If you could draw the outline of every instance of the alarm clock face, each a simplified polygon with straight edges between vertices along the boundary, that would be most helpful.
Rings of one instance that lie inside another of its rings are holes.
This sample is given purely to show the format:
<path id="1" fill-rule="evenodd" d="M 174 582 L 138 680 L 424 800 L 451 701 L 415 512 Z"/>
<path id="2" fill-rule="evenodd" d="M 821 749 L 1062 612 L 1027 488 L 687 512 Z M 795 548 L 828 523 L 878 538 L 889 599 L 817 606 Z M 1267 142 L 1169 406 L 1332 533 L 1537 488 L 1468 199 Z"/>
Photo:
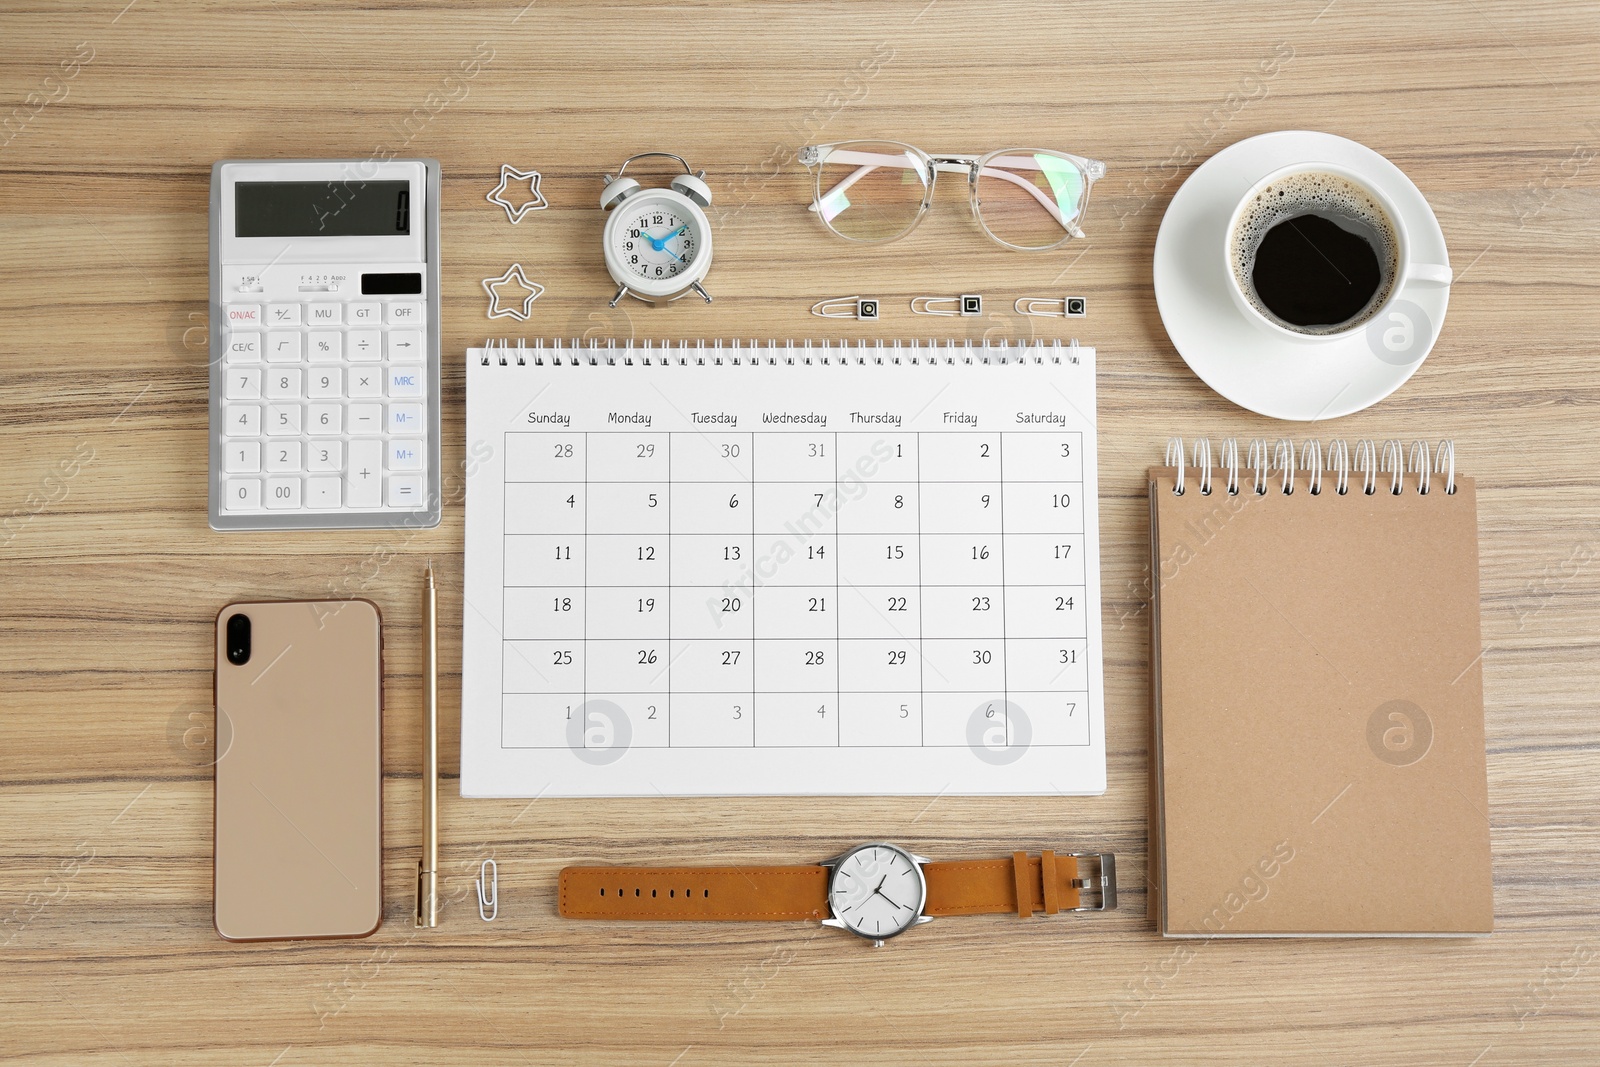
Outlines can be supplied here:
<path id="1" fill-rule="evenodd" d="M 608 230 L 612 263 L 623 272 L 618 280 L 642 291 L 660 293 L 675 292 L 704 276 L 704 265 L 698 265 L 701 258 L 709 256 L 709 244 L 704 215 L 676 197 L 657 193 L 647 193 L 627 199 L 615 209 Z"/>

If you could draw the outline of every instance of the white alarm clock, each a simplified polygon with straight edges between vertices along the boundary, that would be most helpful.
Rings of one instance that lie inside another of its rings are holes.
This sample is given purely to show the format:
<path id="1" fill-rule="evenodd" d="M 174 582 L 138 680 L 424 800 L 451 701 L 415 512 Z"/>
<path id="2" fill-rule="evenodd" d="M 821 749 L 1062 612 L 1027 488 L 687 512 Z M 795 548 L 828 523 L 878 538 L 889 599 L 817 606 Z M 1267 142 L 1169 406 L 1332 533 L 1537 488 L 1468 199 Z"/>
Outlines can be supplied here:
<path id="1" fill-rule="evenodd" d="M 680 156 L 661 152 L 645 152 L 626 159 L 615 176 L 607 175 L 600 206 L 610 213 L 603 232 L 603 247 L 607 269 L 620 288 L 608 305 L 613 307 L 628 294 L 659 306 L 694 290 L 708 303 L 713 299 L 700 284 L 712 263 L 712 237 L 705 209 L 713 197 L 702 172 L 695 173 Z M 668 188 L 642 188 L 637 180 L 622 176 L 628 165 L 638 159 L 653 156 L 675 159 L 686 171 L 672 180 Z"/>

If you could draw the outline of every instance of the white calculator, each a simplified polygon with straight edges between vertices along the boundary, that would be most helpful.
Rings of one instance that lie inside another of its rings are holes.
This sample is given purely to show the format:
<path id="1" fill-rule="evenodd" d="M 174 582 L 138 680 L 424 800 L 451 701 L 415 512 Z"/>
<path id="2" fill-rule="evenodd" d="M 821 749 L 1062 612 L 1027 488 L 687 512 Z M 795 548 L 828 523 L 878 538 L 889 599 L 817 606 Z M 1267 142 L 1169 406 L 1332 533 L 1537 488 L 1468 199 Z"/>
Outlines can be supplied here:
<path id="1" fill-rule="evenodd" d="M 210 526 L 218 530 L 434 527 L 441 517 L 440 375 L 440 168 L 436 160 L 223 161 L 214 165 L 211 192 Z"/>

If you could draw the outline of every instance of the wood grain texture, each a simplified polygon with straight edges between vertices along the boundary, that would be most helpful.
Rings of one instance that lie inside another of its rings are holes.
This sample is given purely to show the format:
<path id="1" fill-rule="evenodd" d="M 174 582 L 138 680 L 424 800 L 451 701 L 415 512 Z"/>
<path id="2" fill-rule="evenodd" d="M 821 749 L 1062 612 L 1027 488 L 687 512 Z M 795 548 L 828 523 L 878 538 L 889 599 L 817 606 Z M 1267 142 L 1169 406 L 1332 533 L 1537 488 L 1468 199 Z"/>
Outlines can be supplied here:
<path id="1" fill-rule="evenodd" d="M 1300 0 L 1279 4 L 786 3 L 737 5 L 178 3 L 32 3 L 0 12 L 0 585 L 0 1060 L 45 1064 L 709 1064 L 852 1063 L 1515 1064 L 1593 1061 L 1600 1038 L 1600 803 L 1596 791 L 1600 538 L 1597 236 L 1600 232 L 1600 8 L 1591 2 Z M 464 348 L 491 335 L 479 282 L 517 259 L 547 288 L 525 335 L 638 338 L 930 336 L 904 303 L 916 293 L 984 292 L 990 317 L 937 323 L 956 338 L 1079 337 L 1098 346 L 1110 792 L 1100 799 L 462 801 L 443 783 L 442 926 L 419 936 L 410 928 L 420 753 L 418 582 L 428 558 L 441 575 L 442 765 L 457 766 L 462 502 L 451 500 L 440 529 L 412 534 L 217 535 L 206 527 L 206 206 L 210 163 L 224 157 L 362 155 L 384 147 L 444 163 L 445 461 L 462 462 Z M 1286 429 L 1221 401 L 1189 372 L 1164 336 L 1149 283 L 1161 211 L 1196 163 L 1249 134 L 1321 128 L 1366 142 L 1410 173 L 1437 209 L 1459 278 L 1438 349 L 1403 390 L 1371 410 L 1315 428 L 1323 436 L 1452 437 L 1479 486 L 1489 770 L 1498 931 L 1485 941 L 1163 943 L 1143 916 L 1148 728 L 1145 470 L 1170 433 L 1275 437 Z M 231 946 L 210 927 L 211 779 L 198 728 L 209 720 L 212 616 L 233 598 L 370 596 L 387 619 L 386 925 L 367 942 Z M 577 925 L 555 917 L 556 871 L 567 863 L 804 863 L 875 837 L 945 859 L 1044 847 L 1114 849 L 1122 859 L 1124 910 L 1100 917 L 941 919 L 880 951 L 812 926 Z M 1008 253 L 981 238 L 954 187 L 906 242 L 863 250 L 817 231 L 791 153 L 809 140 L 891 135 L 938 152 L 1038 143 L 1106 159 L 1081 242 L 1042 257 Z M 718 200 L 714 305 L 608 310 L 596 204 L 603 170 L 648 147 L 675 149 L 707 169 Z M 540 168 L 552 207 L 514 228 L 484 198 L 503 162 Z M 1008 310 L 1017 295 L 1087 295 L 1087 321 L 1020 319 Z M 877 327 L 809 317 L 813 300 L 857 292 L 883 299 Z M 487 855 L 499 860 L 502 908 L 493 926 L 475 917 L 469 872 Z M 490 53 L 476 77 L 460 79 L 461 61 Z"/>

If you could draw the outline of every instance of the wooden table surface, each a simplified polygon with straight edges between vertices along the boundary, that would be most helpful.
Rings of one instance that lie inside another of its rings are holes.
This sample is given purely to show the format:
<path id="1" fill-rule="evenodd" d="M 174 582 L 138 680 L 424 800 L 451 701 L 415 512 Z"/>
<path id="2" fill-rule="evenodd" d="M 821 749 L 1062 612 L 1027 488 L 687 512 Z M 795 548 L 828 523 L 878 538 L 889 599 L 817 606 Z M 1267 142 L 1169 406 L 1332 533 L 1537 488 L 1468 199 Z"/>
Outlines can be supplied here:
<path id="1" fill-rule="evenodd" d="M 43 1064 L 638 1064 L 865 1063 L 1504 1064 L 1592 1062 L 1600 1055 L 1600 826 L 1596 630 L 1600 626 L 1599 343 L 1600 6 L 1523 0 L 1424 4 L 1305 0 L 1273 5 L 912 3 L 722 5 L 178 3 L 31 0 L 0 13 L 0 687 L 0 1059 Z M 1101 798 L 462 801 L 456 794 L 463 505 L 451 499 L 437 531 L 218 535 L 206 526 L 208 180 L 217 158 L 364 156 L 381 149 L 443 162 L 445 463 L 463 460 L 463 349 L 490 337 L 1079 337 L 1098 346 L 1101 503 L 1110 790 Z M 1482 610 L 1497 931 L 1488 940 L 1215 942 L 1176 948 L 1146 922 L 1147 524 L 1142 473 L 1170 435 L 1302 436 L 1452 438 L 1481 492 Z M 1247 135 L 1293 128 L 1325 129 L 1373 146 L 1411 175 L 1438 211 L 1458 278 L 1439 346 L 1407 386 L 1367 412 L 1307 428 L 1254 417 L 1208 391 L 1165 337 L 1151 289 L 1151 252 L 1164 207 L 1198 162 Z M 330 590 L 373 598 L 386 618 L 385 926 L 365 942 L 233 945 L 210 926 L 212 779 L 208 751 L 213 615 L 230 599 L 322 596 Z M 610 925 L 566 923 L 554 915 L 555 872 L 568 862 L 808 862 L 875 837 L 948 859 L 1043 847 L 1114 849 L 1122 859 L 1122 910 L 1088 917 L 942 919 L 879 951 L 813 925 Z M 1040 143 L 1108 161 L 1087 215 L 1088 239 L 1043 256 L 1010 253 L 981 238 L 953 185 L 911 239 L 869 250 L 827 237 L 808 216 L 792 153 L 807 141 L 886 135 L 944 152 Z M 717 198 L 716 304 L 606 310 L 610 287 L 598 251 L 600 174 L 633 151 L 677 150 L 708 170 Z M 426 559 L 441 571 L 443 923 L 412 930 L 420 739 L 418 580 Z M 524 331 L 487 323 L 480 282 L 518 259 L 547 290 Z M 514 229 L 484 198 L 503 161 L 543 171 L 551 209 Z M 987 318 L 929 323 L 904 311 L 909 295 L 976 291 L 989 297 Z M 886 315 L 875 327 L 811 318 L 812 301 L 849 292 L 880 296 Z M 1022 319 L 1009 311 L 1017 295 L 1086 295 L 1087 320 Z M 470 873 L 490 854 L 500 864 L 501 917 L 487 926 L 474 914 Z"/>

